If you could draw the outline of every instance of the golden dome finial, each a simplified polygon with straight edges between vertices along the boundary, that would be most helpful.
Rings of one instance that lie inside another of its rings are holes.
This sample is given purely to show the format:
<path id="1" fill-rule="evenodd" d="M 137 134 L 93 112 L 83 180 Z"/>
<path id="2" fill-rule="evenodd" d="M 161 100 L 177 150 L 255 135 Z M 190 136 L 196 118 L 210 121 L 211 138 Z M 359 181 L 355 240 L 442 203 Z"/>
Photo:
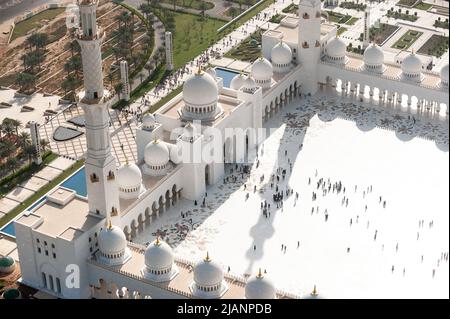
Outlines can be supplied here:
<path id="1" fill-rule="evenodd" d="M 158 144 L 159 142 L 156 136 L 154 136 L 153 143 L 154 144 Z"/>
<path id="2" fill-rule="evenodd" d="M 210 255 L 209 257 L 209 253 L 207 250 L 206 257 L 204 259 L 205 262 L 210 262 L 211 260 Z"/>
<path id="3" fill-rule="evenodd" d="M 197 74 L 200 75 L 202 74 L 202 67 L 200 63 L 198 66 Z"/>
<path id="4" fill-rule="evenodd" d="M 160 236 L 157 236 L 155 243 L 156 246 L 159 246 L 161 244 L 160 240 Z"/>
<path id="5" fill-rule="evenodd" d="M 257 278 L 263 278 L 263 276 L 261 268 L 260 267 L 257 275 Z"/>
<path id="6" fill-rule="evenodd" d="M 312 293 L 311 291 L 311 296 L 318 296 L 318 294 L 317 289 L 315 284 Z"/>
<path id="7" fill-rule="evenodd" d="M 111 219 L 109 219 L 108 224 L 108 229 L 112 229 L 112 224 Z"/>

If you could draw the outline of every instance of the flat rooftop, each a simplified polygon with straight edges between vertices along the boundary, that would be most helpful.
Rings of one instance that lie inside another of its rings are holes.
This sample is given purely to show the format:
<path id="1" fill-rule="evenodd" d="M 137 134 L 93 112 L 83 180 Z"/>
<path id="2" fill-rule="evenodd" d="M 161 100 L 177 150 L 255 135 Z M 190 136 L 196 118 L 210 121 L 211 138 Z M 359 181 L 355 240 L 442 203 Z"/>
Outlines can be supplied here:
<path id="1" fill-rule="evenodd" d="M 99 222 L 99 218 L 88 214 L 88 203 L 86 200 L 76 197 L 64 206 L 52 202 L 48 200 L 31 214 L 27 215 L 22 215 L 17 221 L 18 223 L 30 226 L 34 225 L 40 218 L 43 222 L 35 227 L 34 230 L 51 237 L 56 237 L 60 236 L 68 240 L 72 240 L 72 239 L 95 226 Z"/>
<path id="2" fill-rule="evenodd" d="M 275 29 L 264 32 L 266 36 L 282 39 L 287 42 L 294 44 L 298 44 L 298 36 L 299 30 L 297 25 L 289 23 L 291 24 L 282 24 L 278 25 Z M 332 30 L 336 28 L 333 24 L 323 23 L 321 25 L 321 38 L 327 36 Z M 298 22 L 298 18 L 289 17 L 289 19 L 296 19 Z M 302 32 L 302 30 L 299 31 Z"/>

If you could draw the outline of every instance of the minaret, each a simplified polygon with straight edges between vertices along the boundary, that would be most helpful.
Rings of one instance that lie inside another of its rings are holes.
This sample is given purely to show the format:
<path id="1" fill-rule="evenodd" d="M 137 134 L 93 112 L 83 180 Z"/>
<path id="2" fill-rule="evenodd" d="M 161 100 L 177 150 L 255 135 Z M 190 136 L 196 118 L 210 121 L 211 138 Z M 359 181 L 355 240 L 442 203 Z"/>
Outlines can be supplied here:
<path id="1" fill-rule="evenodd" d="M 365 10 L 364 17 L 364 23 L 363 42 L 363 49 L 365 49 L 369 46 L 370 42 L 370 9 L 369 5 L 367 5 Z"/>
<path id="2" fill-rule="evenodd" d="M 173 49 L 172 34 L 170 31 L 166 31 L 168 32 L 165 32 L 165 39 L 166 59 L 166 66 L 167 70 L 172 71 L 174 67 L 173 60 Z"/>
<path id="3" fill-rule="evenodd" d="M 101 47 L 104 36 L 103 30 L 98 29 L 96 22 L 96 11 L 99 0 L 78 0 L 80 15 L 81 26 L 77 34 L 77 40 L 81 48 L 84 82 L 84 90 L 78 94 L 78 102 L 84 110 L 87 147 L 87 152 L 85 166 L 86 179 L 89 207 L 90 213 L 103 216 L 107 218 L 117 216 L 119 207 L 118 187 L 115 179 L 116 173 L 116 162 L 111 153 L 109 126 L 110 120 L 108 110 L 110 98 L 109 92 L 104 89 L 103 82 Z"/>
<path id="4" fill-rule="evenodd" d="M 304 79 L 302 87 L 302 93 L 309 93 L 313 94 L 318 90 L 317 77 L 317 68 L 320 57 L 320 46 L 321 24 L 321 0 L 300 0 L 299 7 L 299 28 L 298 55 L 297 59 L 302 66 Z"/>

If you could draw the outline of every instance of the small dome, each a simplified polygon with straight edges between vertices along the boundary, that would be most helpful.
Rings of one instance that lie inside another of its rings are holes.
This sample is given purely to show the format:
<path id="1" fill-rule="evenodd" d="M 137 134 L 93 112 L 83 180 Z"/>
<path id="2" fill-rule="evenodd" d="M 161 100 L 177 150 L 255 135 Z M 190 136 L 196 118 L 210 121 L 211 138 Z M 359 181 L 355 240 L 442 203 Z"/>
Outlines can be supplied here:
<path id="1" fill-rule="evenodd" d="M 368 46 L 364 52 L 364 64 L 367 66 L 378 67 L 383 65 L 384 61 L 384 53 L 381 47 L 380 48 L 377 44 L 373 43 L 372 45 Z"/>
<path id="2" fill-rule="evenodd" d="M 154 140 L 148 144 L 145 148 L 144 155 L 144 159 L 146 164 L 151 167 L 156 167 L 165 166 L 169 161 L 169 151 L 167 147 L 164 143 L 159 140 Z"/>
<path id="3" fill-rule="evenodd" d="M 149 269 L 156 270 L 161 270 L 166 269 L 171 267 L 174 261 L 174 257 L 173 254 L 172 249 L 166 242 L 160 241 L 158 237 L 156 240 L 149 244 L 145 251 L 145 264 Z"/>
<path id="4" fill-rule="evenodd" d="M 266 59 L 262 57 L 258 59 L 253 63 L 251 70 L 252 77 L 257 81 L 266 81 L 271 79 L 273 75 L 273 68 L 271 63 Z"/>
<path id="5" fill-rule="evenodd" d="M 336 37 L 329 41 L 326 47 L 326 53 L 328 57 L 336 58 L 340 58 L 345 57 L 346 53 L 346 46 L 345 42 L 341 39 L 337 37 Z"/>
<path id="6" fill-rule="evenodd" d="M 292 59 L 292 51 L 290 47 L 285 43 L 281 41 L 278 43 L 272 48 L 271 53 L 271 60 L 274 65 L 283 65 L 290 64 Z"/>
<path id="7" fill-rule="evenodd" d="M 413 52 L 405 58 L 403 60 L 401 68 L 403 73 L 409 75 L 417 75 L 421 73 L 422 71 L 422 63 L 420 59 L 417 55 Z"/>
<path id="8" fill-rule="evenodd" d="M 183 98 L 186 104 L 190 106 L 207 106 L 217 103 L 219 93 L 217 84 L 214 78 L 209 74 L 205 72 L 199 71 L 186 80 L 183 86 Z"/>
<path id="9" fill-rule="evenodd" d="M 4 257 L 0 257 L 0 268 L 7 268 L 13 266 L 15 263 L 14 259 L 12 257 L 8 256 L 2 256 Z"/>
<path id="10" fill-rule="evenodd" d="M 242 86 L 242 89 L 245 91 L 252 91 L 257 88 L 257 85 L 255 81 L 252 77 L 249 76 L 244 82 Z"/>
<path id="11" fill-rule="evenodd" d="M 211 67 L 207 69 L 206 72 L 207 73 L 214 79 L 216 79 L 217 74 L 216 73 L 215 69 L 212 67 Z"/>
<path id="12" fill-rule="evenodd" d="M 245 297 L 248 299 L 274 299 L 276 296 L 276 289 L 272 281 L 262 275 L 261 270 L 260 270 L 258 275 L 248 280 L 245 287 Z"/>
<path id="13" fill-rule="evenodd" d="M 147 128 L 148 129 L 153 128 L 156 123 L 156 119 L 155 119 L 154 115 L 150 114 L 148 114 L 143 117 L 142 122 L 143 128 Z"/>
<path id="14" fill-rule="evenodd" d="M 127 244 L 125 235 L 123 231 L 119 227 L 111 225 L 111 222 L 107 227 L 101 230 L 99 235 L 98 242 L 100 251 L 105 257 L 116 255 L 122 255 L 124 252 Z"/>
<path id="15" fill-rule="evenodd" d="M 449 82 L 449 64 L 446 64 L 445 66 L 441 68 L 440 73 L 440 77 L 442 82 L 446 84 L 450 83 Z"/>
<path id="16" fill-rule="evenodd" d="M 125 189 L 134 188 L 140 186 L 142 182 L 142 174 L 139 168 L 136 164 L 132 163 L 131 164 L 127 161 L 126 163 L 121 165 L 118 169 L 117 174 L 118 183 L 120 187 Z"/>
<path id="17" fill-rule="evenodd" d="M 222 268 L 219 264 L 211 260 L 208 254 L 205 258 L 196 264 L 194 270 L 194 282 L 198 285 L 205 287 L 219 285 L 223 280 L 224 276 Z"/>
<path id="18" fill-rule="evenodd" d="M 244 83 L 247 78 L 247 76 L 242 73 L 239 74 L 233 77 L 230 84 L 230 88 L 234 90 L 238 90 L 242 87 Z"/>

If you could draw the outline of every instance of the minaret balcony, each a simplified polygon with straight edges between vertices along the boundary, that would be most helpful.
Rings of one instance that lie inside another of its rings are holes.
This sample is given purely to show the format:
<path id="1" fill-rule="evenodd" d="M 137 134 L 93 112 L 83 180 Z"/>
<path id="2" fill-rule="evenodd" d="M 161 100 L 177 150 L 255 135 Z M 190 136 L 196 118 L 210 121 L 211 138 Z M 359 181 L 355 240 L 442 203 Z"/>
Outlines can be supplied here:
<path id="1" fill-rule="evenodd" d="M 103 32 L 102 28 L 99 27 L 96 34 L 90 35 L 88 35 L 84 34 L 82 30 L 78 30 L 76 33 L 77 40 L 78 39 L 82 41 L 91 41 L 96 40 L 103 39 L 105 35 L 105 32 Z"/>

